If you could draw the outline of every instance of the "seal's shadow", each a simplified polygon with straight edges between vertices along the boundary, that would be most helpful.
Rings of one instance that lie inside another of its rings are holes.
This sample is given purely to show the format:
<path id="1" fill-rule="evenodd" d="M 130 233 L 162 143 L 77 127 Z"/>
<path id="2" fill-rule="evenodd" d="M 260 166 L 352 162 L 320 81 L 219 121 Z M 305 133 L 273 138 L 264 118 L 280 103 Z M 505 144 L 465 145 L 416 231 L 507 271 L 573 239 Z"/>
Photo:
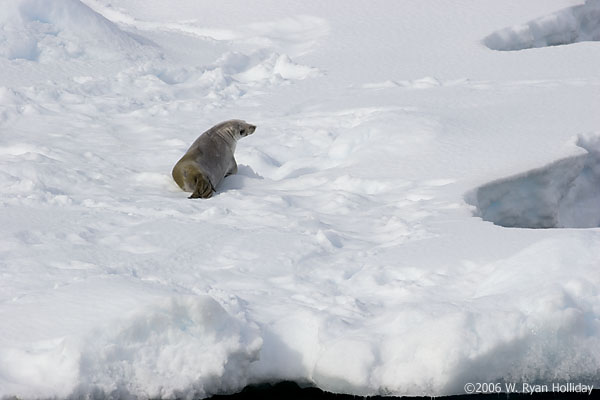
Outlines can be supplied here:
<path id="1" fill-rule="evenodd" d="M 253 179 L 264 179 L 261 175 L 257 174 L 251 167 L 246 165 L 238 164 L 238 170 L 237 174 L 231 175 L 225 178 L 222 182 L 217 188 L 216 194 L 226 192 L 230 190 L 238 190 L 244 188 L 248 184 L 248 180 Z"/>

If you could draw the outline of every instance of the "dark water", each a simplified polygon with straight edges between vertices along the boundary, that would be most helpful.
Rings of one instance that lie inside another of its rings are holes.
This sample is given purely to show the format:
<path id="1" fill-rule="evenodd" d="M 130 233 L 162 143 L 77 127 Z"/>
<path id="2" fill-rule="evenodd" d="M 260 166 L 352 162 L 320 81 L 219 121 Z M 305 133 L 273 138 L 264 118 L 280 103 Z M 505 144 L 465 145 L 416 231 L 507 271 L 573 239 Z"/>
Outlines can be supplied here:
<path id="1" fill-rule="evenodd" d="M 314 387 L 302 388 L 294 382 L 282 382 L 275 384 L 266 384 L 249 386 L 245 388 L 239 393 L 228 395 L 219 395 L 211 397 L 210 400 L 242 400 L 253 399 L 276 400 L 307 400 L 311 399 L 324 400 L 386 400 L 403 399 L 401 400 L 433 399 L 430 397 L 406 397 L 384 396 L 371 396 L 367 397 L 330 393 Z M 521 400 L 529 399 L 538 400 L 582 400 L 584 399 L 589 400 L 600 399 L 600 390 L 593 390 L 591 395 L 580 393 L 546 393 L 524 394 L 513 393 L 509 395 L 505 393 L 495 394 L 482 394 L 435 397 L 436 400 Z"/>

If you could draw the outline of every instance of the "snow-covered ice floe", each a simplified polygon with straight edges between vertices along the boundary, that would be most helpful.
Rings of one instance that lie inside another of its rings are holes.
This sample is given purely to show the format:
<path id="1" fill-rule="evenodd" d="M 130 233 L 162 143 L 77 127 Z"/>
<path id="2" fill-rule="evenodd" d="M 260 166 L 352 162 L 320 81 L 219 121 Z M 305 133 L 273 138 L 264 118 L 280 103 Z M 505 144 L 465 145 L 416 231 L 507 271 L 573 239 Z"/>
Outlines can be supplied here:
<path id="1" fill-rule="evenodd" d="M 360 0 L 228 2 L 109 0 L 5 0 L 0 2 L 0 398 L 198 398 L 239 391 L 247 384 L 290 380 L 332 391 L 355 394 L 434 395 L 462 394 L 468 382 L 536 383 L 575 382 L 600 387 L 600 250 L 599 171 L 600 81 L 597 70 L 600 48 L 594 40 L 597 2 L 564 0 L 381 1 L 367 5 Z M 190 201 L 169 176 L 173 166 L 199 134 L 220 121 L 239 118 L 257 125 L 256 133 L 236 146 L 239 174 L 226 178 L 212 199 Z M 558 36 L 589 42 L 518 52 L 494 51 L 480 41 L 499 49 L 566 42 Z M 524 29 L 500 30 L 530 20 Z"/>

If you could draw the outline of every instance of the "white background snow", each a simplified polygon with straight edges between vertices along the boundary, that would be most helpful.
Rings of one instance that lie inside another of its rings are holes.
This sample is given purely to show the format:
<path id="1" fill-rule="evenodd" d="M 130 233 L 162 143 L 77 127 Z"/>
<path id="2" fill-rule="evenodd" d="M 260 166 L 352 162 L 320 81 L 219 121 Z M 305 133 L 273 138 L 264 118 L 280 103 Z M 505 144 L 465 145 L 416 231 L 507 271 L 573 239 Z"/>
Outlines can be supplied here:
<path id="1" fill-rule="evenodd" d="M 600 385 L 600 77 L 600 2 L 596 0 L 318 1 L 0 0 L 0 396 L 27 398 L 79 395 L 187 398 L 234 392 L 251 383 L 287 379 L 314 384 L 326 390 L 357 394 L 434 395 L 461 394 L 465 382 L 579 382 Z M 170 176 L 171 168 L 197 136 L 218 122 L 238 117 L 259 126 L 254 134 L 237 143 L 238 175 L 227 178 L 213 199 L 189 201 Z"/>

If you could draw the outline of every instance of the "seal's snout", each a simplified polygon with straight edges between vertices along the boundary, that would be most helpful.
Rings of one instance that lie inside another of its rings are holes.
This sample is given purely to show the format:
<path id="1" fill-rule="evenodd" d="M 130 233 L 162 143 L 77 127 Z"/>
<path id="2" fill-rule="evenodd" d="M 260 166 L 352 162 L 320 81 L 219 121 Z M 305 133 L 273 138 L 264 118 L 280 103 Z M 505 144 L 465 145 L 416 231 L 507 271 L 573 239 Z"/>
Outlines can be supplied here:
<path id="1" fill-rule="evenodd" d="M 246 121 L 241 121 L 240 125 L 238 127 L 239 136 L 241 137 L 245 137 L 250 135 L 255 131 L 256 127 L 257 126 L 244 122 Z"/>

